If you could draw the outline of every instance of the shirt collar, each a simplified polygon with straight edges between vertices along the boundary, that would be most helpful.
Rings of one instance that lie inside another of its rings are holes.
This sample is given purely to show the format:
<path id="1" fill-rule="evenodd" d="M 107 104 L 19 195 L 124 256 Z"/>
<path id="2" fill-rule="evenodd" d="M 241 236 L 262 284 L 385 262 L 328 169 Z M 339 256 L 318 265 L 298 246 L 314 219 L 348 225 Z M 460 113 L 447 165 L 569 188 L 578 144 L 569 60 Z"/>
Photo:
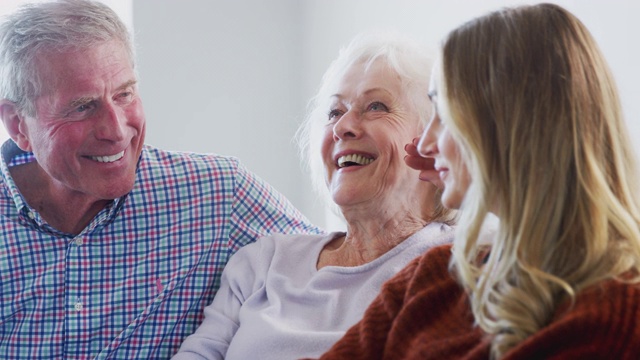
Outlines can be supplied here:
<path id="1" fill-rule="evenodd" d="M 24 221 L 28 222 L 39 230 L 64 236 L 70 236 L 70 234 L 62 233 L 48 225 L 36 210 L 30 207 L 22 196 L 9 171 L 10 167 L 35 161 L 34 153 L 22 151 L 11 138 L 4 143 L 0 149 L 1 154 L 0 169 L 2 179 L 11 198 L 12 198 L 18 212 Z M 96 216 L 91 222 L 79 235 L 91 232 L 98 228 L 101 228 L 112 221 L 116 216 L 123 205 L 127 196 L 126 195 L 111 202 L 101 211 Z"/>
<path id="2" fill-rule="evenodd" d="M 32 161 L 28 159 L 29 154 L 33 157 L 33 154 L 22 151 L 11 138 L 10 140 L 5 141 L 0 150 L 2 156 L 2 160 L 0 163 L 0 170 L 3 182 L 7 188 L 7 189 L 17 208 L 18 212 L 28 211 L 30 208 L 20 193 L 9 171 L 9 164 L 11 164 L 14 159 L 21 159 L 20 163 L 27 163 Z"/>

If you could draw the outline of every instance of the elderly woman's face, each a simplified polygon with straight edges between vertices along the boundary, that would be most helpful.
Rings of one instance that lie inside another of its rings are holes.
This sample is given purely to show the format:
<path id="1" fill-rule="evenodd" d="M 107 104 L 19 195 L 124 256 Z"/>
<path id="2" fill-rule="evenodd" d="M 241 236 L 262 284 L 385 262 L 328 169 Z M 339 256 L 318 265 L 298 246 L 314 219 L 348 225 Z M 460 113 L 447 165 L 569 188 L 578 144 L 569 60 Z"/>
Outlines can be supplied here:
<path id="1" fill-rule="evenodd" d="M 326 180 L 334 201 L 341 206 L 350 206 L 372 201 L 381 205 L 386 198 L 401 202 L 418 197 L 417 190 L 420 185 L 416 171 L 408 167 L 404 162 L 404 145 L 419 135 L 423 127 L 416 109 L 398 75 L 387 67 L 385 63 L 377 61 L 366 70 L 364 64 L 356 63 L 350 67 L 336 84 L 335 89 L 332 93 L 322 145 L 322 154 L 326 172 Z"/>

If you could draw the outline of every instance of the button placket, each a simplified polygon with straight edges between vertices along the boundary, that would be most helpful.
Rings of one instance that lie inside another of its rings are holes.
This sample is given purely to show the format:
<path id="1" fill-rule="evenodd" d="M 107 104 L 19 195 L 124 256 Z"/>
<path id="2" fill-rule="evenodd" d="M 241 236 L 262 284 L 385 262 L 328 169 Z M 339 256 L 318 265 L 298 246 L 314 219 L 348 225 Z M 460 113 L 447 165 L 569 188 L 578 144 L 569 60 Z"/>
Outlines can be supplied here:
<path id="1" fill-rule="evenodd" d="M 75 303 L 74 307 L 77 312 L 80 312 L 83 308 L 83 304 L 80 300 L 79 298 L 78 298 L 76 303 Z"/>

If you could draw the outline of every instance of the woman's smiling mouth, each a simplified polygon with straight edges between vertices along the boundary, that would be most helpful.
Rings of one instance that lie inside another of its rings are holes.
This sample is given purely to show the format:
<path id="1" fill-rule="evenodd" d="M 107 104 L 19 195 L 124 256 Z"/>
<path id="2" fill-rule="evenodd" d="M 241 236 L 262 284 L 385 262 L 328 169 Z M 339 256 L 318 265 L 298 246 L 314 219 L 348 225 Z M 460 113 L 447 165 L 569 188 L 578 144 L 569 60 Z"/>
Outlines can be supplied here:
<path id="1" fill-rule="evenodd" d="M 367 165 L 374 161 L 375 159 L 371 157 L 365 156 L 358 154 L 351 154 L 347 155 L 341 156 L 337 159 L 337 164 L 338 168 L 342 168 L 352 166 L 360 166 Z"/>

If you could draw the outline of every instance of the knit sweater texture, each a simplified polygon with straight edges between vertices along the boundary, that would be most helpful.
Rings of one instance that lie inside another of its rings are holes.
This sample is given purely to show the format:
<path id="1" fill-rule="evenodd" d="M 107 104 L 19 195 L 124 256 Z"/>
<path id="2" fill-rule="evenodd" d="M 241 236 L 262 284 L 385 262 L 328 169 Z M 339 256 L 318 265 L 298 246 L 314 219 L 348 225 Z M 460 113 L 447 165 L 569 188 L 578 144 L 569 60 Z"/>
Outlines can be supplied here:
<path id="1" fill-rule="evenodd" d="M 362 320 L 351 328 L 321 359 L 488 359 L 490 346 L 489 338 L 475 325 L 467 296 L 450 273 L 448 267 L 451 254 L 451 245 L 444 245 L 433 249 L 415 260 L 384 285 L 379 295 L 367 310 Z M 558 310 L 549 324 L 505 354 L 504 359 L 640 359 L 640 287 L 615 281 L 605 281 L 580 292 L 573 307 L 565 306 Z"/>

